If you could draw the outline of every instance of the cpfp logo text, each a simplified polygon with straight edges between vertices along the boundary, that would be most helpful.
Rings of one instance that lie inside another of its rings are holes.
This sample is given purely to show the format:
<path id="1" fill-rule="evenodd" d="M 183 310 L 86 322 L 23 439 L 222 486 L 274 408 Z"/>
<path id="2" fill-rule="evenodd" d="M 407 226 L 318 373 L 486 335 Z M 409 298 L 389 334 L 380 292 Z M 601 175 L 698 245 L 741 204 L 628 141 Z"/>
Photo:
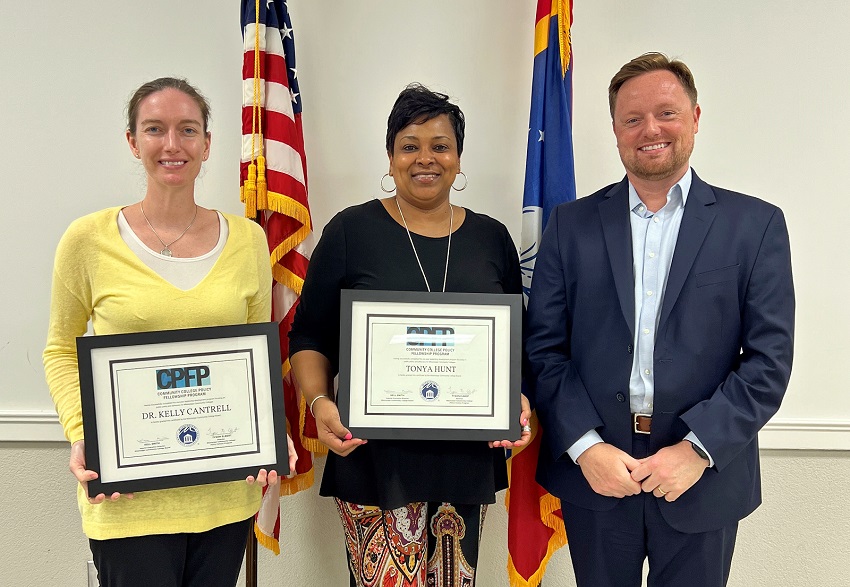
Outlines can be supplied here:
<path id="1" fill-rule="evenodd" d="M 407 346 L 443 347 L 450 346 L 454 346 L 454 337 L 455 331 L 452 327 L 434 326 L 407 326 Z"/>
<path id="2" fill-rule="evenodd" d="M 163 369 L 156 370 L 157 389 L 161 390 L 166 389 L 177 389 L 209 385 L 210 381 L 210 371 L 209 366 L 204 365 L 181 367 Z"/>

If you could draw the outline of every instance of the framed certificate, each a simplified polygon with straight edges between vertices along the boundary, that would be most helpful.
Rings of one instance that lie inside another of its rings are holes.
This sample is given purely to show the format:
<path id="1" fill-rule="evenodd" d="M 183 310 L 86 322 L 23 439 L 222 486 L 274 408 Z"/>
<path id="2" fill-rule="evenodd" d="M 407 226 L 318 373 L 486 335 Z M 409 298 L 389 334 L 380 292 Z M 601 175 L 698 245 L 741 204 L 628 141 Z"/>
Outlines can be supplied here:
<path id="1" fill-rule="evenodd" d="M 342 290 L 341 294 L 340 361 L 338 404 L 342 422 L 357 438 L 372 439 L 456 440 L 512 440 L 520 438 L 521 349 L 522 295 L 496 294 L 402 292 L 359 290 Z"/>
<path id="2" fill-rule="evenodd" d="M 289 473 L 278 326 L 275 322 L 254 324 L 99 336 L 78 337 L 77 346 L 87 469 L 96 471 L 100 478 L 89 482 L 89 494 L 150 490 L 237 480 L 256 475 L 260 468 L 275 469 L 281 476 Z"/>

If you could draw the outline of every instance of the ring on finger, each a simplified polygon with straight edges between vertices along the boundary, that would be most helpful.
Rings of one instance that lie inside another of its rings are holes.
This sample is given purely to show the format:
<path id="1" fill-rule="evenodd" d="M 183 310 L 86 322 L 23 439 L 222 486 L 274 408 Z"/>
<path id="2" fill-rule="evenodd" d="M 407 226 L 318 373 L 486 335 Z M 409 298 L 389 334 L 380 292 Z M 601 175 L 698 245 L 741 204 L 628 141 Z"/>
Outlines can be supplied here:
<path id="1" fill-rule="evenodd" d="M 522 432 L 531 432 L 532 430 L 531 426 L 529 425 L 525 425 L 521 427 Z"/>
<path id="2" fill-rule="evenodd" d="M 664 497 L 668 492 L 660 488 L 660 486 L 656 488 L 660 493 L 661 495 L 658 497 Z"/>

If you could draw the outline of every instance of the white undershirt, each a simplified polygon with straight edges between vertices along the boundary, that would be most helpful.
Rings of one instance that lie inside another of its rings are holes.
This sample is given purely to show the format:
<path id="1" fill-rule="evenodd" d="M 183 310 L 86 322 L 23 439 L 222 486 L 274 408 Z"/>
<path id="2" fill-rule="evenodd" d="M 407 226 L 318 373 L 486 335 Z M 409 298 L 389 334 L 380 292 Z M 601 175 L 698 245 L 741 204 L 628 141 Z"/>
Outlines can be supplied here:
<path id="1" fill-rule="evenodd" d="M 229 231 L 227 223 L 222 214 L 218 212 L 220 229 L 218 242 L 212 250 L 198 257 L 182 258 L 164 256 L 146 246 L 133 231 L 121 210 L 118 216 L 119 233 L 130 249 L 150 268 L 161 277 L 176 287 L 185 291 L 193 288 L 201 282 L 210 271 L 218 259 L 227 240 Z"/>

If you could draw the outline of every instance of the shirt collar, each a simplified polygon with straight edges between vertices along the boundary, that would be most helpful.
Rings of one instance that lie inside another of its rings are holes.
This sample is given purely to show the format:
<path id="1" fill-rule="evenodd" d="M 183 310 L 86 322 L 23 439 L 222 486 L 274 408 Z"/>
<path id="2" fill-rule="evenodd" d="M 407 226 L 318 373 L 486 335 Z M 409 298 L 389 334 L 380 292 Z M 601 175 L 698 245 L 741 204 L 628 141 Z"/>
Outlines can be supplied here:
<path id="1" fill-rule="evenodd" d="M 667 195 L 668 204 L 675 196 L 680 194 L 683 208 L 686 204 L 687 199 L 692 182 L 692 170 L 689 166 L 687 171 L 679 181 L 675 184 L 671 188 Z M 628 184 L 629 190 L 629 202 L 630 210 L 642 216 L 651 216 L 653 213 L 648 213 L 644 208 L 644 213 L 639 213 L 637 209 L 643 204 L 630 180 Z"/>

